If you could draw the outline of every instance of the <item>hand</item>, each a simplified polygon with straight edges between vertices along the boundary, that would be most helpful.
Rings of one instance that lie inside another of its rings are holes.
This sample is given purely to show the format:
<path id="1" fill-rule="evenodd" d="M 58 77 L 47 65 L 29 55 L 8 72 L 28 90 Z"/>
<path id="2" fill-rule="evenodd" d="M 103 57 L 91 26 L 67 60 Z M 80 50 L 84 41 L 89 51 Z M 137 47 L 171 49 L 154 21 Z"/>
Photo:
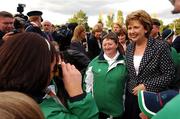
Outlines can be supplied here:
<path id="1" fill-rule="evenodd" d="M 140 118 L 143 119 L 148 119 L 148 118 L 142 111 L 139 115 Z"/>
<path id="2" fill-rule="evenodd" d="M 133 89 L 133 94 L 136 95 L 137 95 L 137 94 L 139 90 L 145 90 L 145 88 L 144 84 L 140 84 Z"/>
<path id="3" fill-rule="evenodd" d="M 5 41 L 8 40 L 6 39 L 15 33 L 13 32 L 9 32 L 5 34 L 2 39 Z"/>
<path id="4" fill-rule="evenodd" d="M 83 93 L 82 87 L 81 83 L 82 85 L 82 78 L 81 74 L 75 67 L 75 66 L 68 63 L 67 64 L 63 62 L 61 62 L 62 68 L 63 80 L 65 88 L 71 98 L 72 97 L 79 95 Z"/>

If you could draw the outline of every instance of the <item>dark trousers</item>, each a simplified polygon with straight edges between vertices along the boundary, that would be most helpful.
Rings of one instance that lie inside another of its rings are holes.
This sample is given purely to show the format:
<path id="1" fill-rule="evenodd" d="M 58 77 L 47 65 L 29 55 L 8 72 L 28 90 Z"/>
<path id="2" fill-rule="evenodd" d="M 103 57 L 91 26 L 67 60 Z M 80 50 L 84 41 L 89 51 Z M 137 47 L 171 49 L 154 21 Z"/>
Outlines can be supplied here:
<path id="1" fill-rule="evenodd" d="M 99 115 L 99 119 L 106 119 L 110 117 L 110 116 L 104 113 L 100 112 Z M 113 119 L 122 119 L 122 117 L 113 117 Z"/>
<path id="2" fill-rule="evenodd" d="M 138 104 L 138 97 L 133 95 L 134 94 L 128 93 L 130 92 L 126 90 L 125 99 L 125 112 L 123 118 L 124 119 L 140 119 L 139 115 L 141 111 L 140 110 Z"/>

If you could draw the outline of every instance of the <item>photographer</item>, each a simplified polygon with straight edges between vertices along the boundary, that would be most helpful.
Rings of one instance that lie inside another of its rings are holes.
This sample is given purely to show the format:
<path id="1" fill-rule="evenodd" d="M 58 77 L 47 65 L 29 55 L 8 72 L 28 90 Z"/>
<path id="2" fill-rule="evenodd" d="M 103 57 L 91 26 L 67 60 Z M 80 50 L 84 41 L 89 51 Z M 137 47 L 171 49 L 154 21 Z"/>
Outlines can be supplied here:
<path id="1" fill-rule="evenodd" d="M 68 94 L 67 102 L 67 106 L 63 104 L 63 100 L 59 99 L 53 91 L 48 87 L 52 79 L 54 72 L 56 71 L 55 66 L 58 61 L 56 54 L 55 49 L 52 44 L 39 35 L 35 33 L 29 33 L 25 32 L 23 33 L 19 33 L 15 34 L 8 38 L 6 42 L 2 46 L 0 49 L 0 68 L 1 66 L 0 75 L 0 91 L 18 91 L 26 94 L 33 98 L 39 104 L 42 111 L 46 119 L 98 119 L 98 110 L 95 102 L 93 98 L 90 93 L 84 93 L 82 89 L 82 77 L 80 73 L 75 66 L 68 63 L 61 62 L 62 68 L 62 80 L 65 88 Z"/>

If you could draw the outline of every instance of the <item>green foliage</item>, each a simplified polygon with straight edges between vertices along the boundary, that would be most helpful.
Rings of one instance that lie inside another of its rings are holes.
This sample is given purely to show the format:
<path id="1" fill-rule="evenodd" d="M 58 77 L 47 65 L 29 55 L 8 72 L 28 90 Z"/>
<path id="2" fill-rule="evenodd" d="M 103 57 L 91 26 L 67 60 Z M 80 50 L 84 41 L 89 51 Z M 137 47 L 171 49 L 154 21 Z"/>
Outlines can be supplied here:
<path id="1" fill-rule="evenodd" d="M 123 16 L 123 12 L 120 10 L 118 10 L 117 15 L 117 22 L 121 25 L 123 25 L 123 19 L 124 21 Z"/>
<path id="2" fill-rule="evenodd" d="M 102 14 L 99 14 L 98 21 L 99 22 L 103 22 L 103 18 Z"/>
<path id="3" fill-rule="evenodd" d="M 180 35 L 180 18 L 178 19 L 176 19 L 172 22 L 174 23 L 171 23 L 165 26 L 163 26 L 163 29 L 168 29 L 166 28 L 173 29 L 174 30 L 176 35 Z"/>
<path id="4" fill-rule="evenodd" d="M 114 20 L 114 14 L 111 14 L 107 16 L 106 25 L 108 28 L 112 28 L 112 27 Z"/>
<path id="5" fill-rule="evenodd" d="M 179 19 L 175 19 L 173 22 L 174 27 L 176 35 L 180 35 L 180 17 Z"/>
<path id="6" fill-rule="evenodd" d="M 85 12 L 83 10 L 79 10 L 78 12 L 74 14 L 72 18 L 68 19 L 69 24 L 70 23 L 74 23 L 75 22 L 79 24 L 84 25 L 87 31 L 89 31 L 89 27 L 87 21 L 88 21 L 88 17 L 87 17 Z"/>

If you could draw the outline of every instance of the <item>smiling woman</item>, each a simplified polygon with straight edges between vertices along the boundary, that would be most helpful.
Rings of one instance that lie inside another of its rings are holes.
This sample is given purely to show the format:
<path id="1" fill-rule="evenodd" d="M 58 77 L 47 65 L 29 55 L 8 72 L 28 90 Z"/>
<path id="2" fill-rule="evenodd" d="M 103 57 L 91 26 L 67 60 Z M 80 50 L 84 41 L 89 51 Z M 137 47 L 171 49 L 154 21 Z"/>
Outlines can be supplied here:
<path id="1" fill-rule="evenodd" d="M 175 71 L 174 65 L 167 45 L 165 42 L 159 40 L 155 40 L 150 37 L 150 33 L 152 28 L 152 20 L 150 16 L 146 11 L 142 10 L 138 10 L 129 14 L 126 18 L 126 25 L 128 29 L 128 35 L 129 37 L 133 42 L 128 45 L 126 52 L 126 60 L 128 72 L 128 81 L 126 86 L 127 86 L 125 98 L 125 111 L 126 119 L 137 119 L 141 118 L 139 116 L 140 110 L 138 106 L 137 96 L 137 92 L 140 90 L 145 90 L 153 92 L 159 92 L 165 90 L 173 79 L 174 79 L 175 73 L 174 75 Z"/>
<path id="2" fill-rule="evenodd" d="M 124 112 L 123 99 L 125 83 L 127 72 L 126 68 L 123 54 L 119 51 L 118 44 L 118 38 L 115 33 L 111 32 L 109 34 L 105 35 L 102 42 L 102 46 L 103 52 L 102 52 L 96 57 L 91 61 L 86 72 L 85 80 L 85 84 L 86 92 L 92 92 L 99 110 L 100 111 L 99 118 L 100 119 L 105 119 L 110 118 L 117 119 L 121 119 Z"/>

